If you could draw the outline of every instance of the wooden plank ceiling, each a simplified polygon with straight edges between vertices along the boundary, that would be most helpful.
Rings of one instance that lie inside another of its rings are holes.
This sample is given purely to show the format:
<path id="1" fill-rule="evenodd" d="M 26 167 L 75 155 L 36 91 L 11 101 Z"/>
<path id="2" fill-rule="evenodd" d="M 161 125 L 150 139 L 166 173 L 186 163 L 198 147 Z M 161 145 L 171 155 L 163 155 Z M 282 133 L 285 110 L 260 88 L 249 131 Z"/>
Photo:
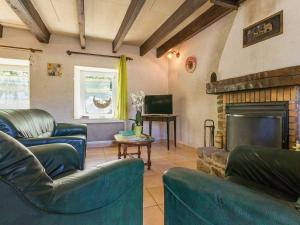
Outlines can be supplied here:
<path id="1" fill-rule="evenodd" d="M 164 20 L 161 24 L 140 46 L 140 55 L 143 56 L 153 49 L 157 47 L 157 57 L 160 57 L 179 44 L 189 39 L 209 26 L 234 10 L 237 10 L 240 4 L 243 0 L 176 0 L 177 3 L 182 2 L 179 6 L 171 15 Z M 16 14 L 38 40 L 43 43 L 49 43 L 50 33 L 38 12 L 31 1 L 39 1 L 37 0 L 6 0 L 6 1 Z M 145 12 L 141 13 L 146 4 L 149 8 L 149 3 L 145 4 L 146 0 L 124 0 L 122 3 L 129 2 L 128 8 L 114 39 L 112 41 L 112 51 L 117 52 L 124 42 L 125 38 L 140 14 L 145 15 Z M 85 6 L 85 0 L 75 0 L 76 2 L 79 42 L 82 49 L 86 49 L 86 17 L 87 10 Z M 182 23 L 202 6 L 210 1 L 213 5 L 205 11 L 191 22 L 178 32 L 165 41 L 166 37 L 173 34 L 178 27 Z M 45 4 L 45 2 L 40 2 L 40 4 Z M 2 26 L 0 26 L 0 31 L 2 31 Z M 165 42 L 161 44 L 164 40 Z"/>

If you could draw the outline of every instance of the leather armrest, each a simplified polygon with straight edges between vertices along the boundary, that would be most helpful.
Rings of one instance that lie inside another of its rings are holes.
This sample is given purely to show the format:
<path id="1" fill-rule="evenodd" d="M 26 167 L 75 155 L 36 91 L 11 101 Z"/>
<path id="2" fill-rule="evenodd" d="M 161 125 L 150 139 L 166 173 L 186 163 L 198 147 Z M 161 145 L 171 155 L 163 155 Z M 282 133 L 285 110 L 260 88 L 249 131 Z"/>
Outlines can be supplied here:
<path id="1" fill-rule="evenodd" d="M 79 170 L 80 168 L 80 160 L 79 156 L 77 152 L 71 145 L 67 144 L 59 143 L 61 144 L 52 144 L 40 145 L 29 147 L 28 148 L 38 159 L 41 163 L 45 169 L 46 173 L 51 177 L 53 178 L 63 173 L 68 172 L 74 170 Z"/>
<path id="2" fill-rule="evenodd" d="M 84 163 L 86 151 L 86 140 L 85 136 L 57 136 L 57 137 L 37 138 L 30 138 L 18 139 L 21 143 L 28 147 L 32 146 L 48 144 L 60 143 L 64 143 L 72 145 L 77 151 L 79 155 L 81 163 L 81 164 L 80 168 L 83 169 L 84 167 Z"/>
<path id="3" fill-rule="evenodd" d="M 66 136 L 79 135 L 83 135 L 87 136 L 87 125 L 83 124 L 79 124 L 63 123 L 57 123 L 56 126 L 55 130 L 53 135 L 56 136 Z"/>
<path id="4" fill-rule="evenodd" d="M 222 224 L 230 224 L 234 225 L 247 224 L 263 224 L 267 225 L 280 224 L 285 224 L 294 225 L 299 224 L 300 219 L 300 215 L 292 204 L 287 202 L 281 201 L 269 196 L 240 185 L 235 184 L 197 171 L 180 168 L 174 168 L 167 171 L 163 176 L 165 191 L 165 222 L 172 225 L 172 221 L 184 221 L 188 224 L 209 224 Z"/>
<path id="5" fill-rule="evenodd" d="M 80 171 L 76 173 L 61 178 L 54 181 L 53 197 L 47 202 L 46 209 L 48 211 L 59 213 L 82 213 L 106 206 L 118 200 L 120 196 L 125 195 L 130 192 L 133 187 L 140 184 L 140 193 L 136 193 L 136 195 L 142 195 L 143 191 L 143 182 L 144 164 L 142 160 L 134 159 L 129 159 L 125 160 L 122 160 L 110 162 L 91 170 Z M 127 204 L 126 202 L 121 204 Z"/>

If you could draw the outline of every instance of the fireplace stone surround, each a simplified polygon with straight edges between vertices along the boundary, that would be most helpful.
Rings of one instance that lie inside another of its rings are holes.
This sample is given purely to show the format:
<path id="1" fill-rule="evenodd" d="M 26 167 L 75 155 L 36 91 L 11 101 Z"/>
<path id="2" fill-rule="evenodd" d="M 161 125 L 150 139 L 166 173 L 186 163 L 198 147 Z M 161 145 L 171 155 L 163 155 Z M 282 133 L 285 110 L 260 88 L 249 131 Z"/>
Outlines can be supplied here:
<path id="1" fill-rule="evenodd" d="M 281 103 L 285 102 L 287 105 L 288 117 L 287 140 L 288 144 L 285 146 L 290 149 L 295 145 L 297 140 L 300 140 L 299 135 L 299 125 L 300 119 L 299 115 L 300 91 L 300 66 L 292 67 L 258 73 L 240 77 L 223 80 L 207 84 L 207 93 L 217 95 L 217 110 L 218 116 L 217 129 L 215 141 L 215 147 L 202 147 L 198 149 L 198 156 L 197 167 L 198 169 L 207 173 L 222 177 L 224 176 L 225 169 L 229 152 L 226 149 L 226 110 L 227 105 L 254 104 L 260 104 Z"/>

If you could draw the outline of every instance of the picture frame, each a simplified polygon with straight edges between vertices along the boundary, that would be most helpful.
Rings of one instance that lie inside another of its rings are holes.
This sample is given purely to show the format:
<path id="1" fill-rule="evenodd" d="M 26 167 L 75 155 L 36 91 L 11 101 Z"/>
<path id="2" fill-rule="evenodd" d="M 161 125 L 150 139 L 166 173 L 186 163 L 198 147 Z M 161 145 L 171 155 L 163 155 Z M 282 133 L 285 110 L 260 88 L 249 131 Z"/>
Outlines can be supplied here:
<path id="1" fill-rule="evenodd" d="M 243 29 L 243 46 L 244 48 L 255 44 L 266 40 L 271 38 L 282 34 L 283 32 L 283 10 L 282 10 L 262 20 L 247 27 Z"/>
<path id="2" fill-rule="evenodd" d="M 60 76 L 58 77 L 62 76 L 62 65 L 57 63 L 48 63 L 47 66 L 47 70 L 48 76 Z"/>

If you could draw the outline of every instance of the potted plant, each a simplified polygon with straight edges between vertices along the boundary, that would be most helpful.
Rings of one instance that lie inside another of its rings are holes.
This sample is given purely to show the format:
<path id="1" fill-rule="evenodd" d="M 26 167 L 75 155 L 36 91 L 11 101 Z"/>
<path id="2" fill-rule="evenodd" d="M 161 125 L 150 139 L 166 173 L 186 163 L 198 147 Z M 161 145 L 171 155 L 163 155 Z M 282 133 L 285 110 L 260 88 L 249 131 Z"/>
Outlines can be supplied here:
<path id="1" fill-rule="evenodd" d="M 132 93 L 131 95 L 132 103 L 135 107 L 136 111 L 136 114 L 135 119 L 129 119 L 135 122 L 133 124 L 132 126 L 132 129 L 134 132 L 136 136 L 140 136 L 142 132 L 142 110 L 144 103 L 144 99 L 145 95 L 143 91 L 139 91 L 136 93 Z"/>

